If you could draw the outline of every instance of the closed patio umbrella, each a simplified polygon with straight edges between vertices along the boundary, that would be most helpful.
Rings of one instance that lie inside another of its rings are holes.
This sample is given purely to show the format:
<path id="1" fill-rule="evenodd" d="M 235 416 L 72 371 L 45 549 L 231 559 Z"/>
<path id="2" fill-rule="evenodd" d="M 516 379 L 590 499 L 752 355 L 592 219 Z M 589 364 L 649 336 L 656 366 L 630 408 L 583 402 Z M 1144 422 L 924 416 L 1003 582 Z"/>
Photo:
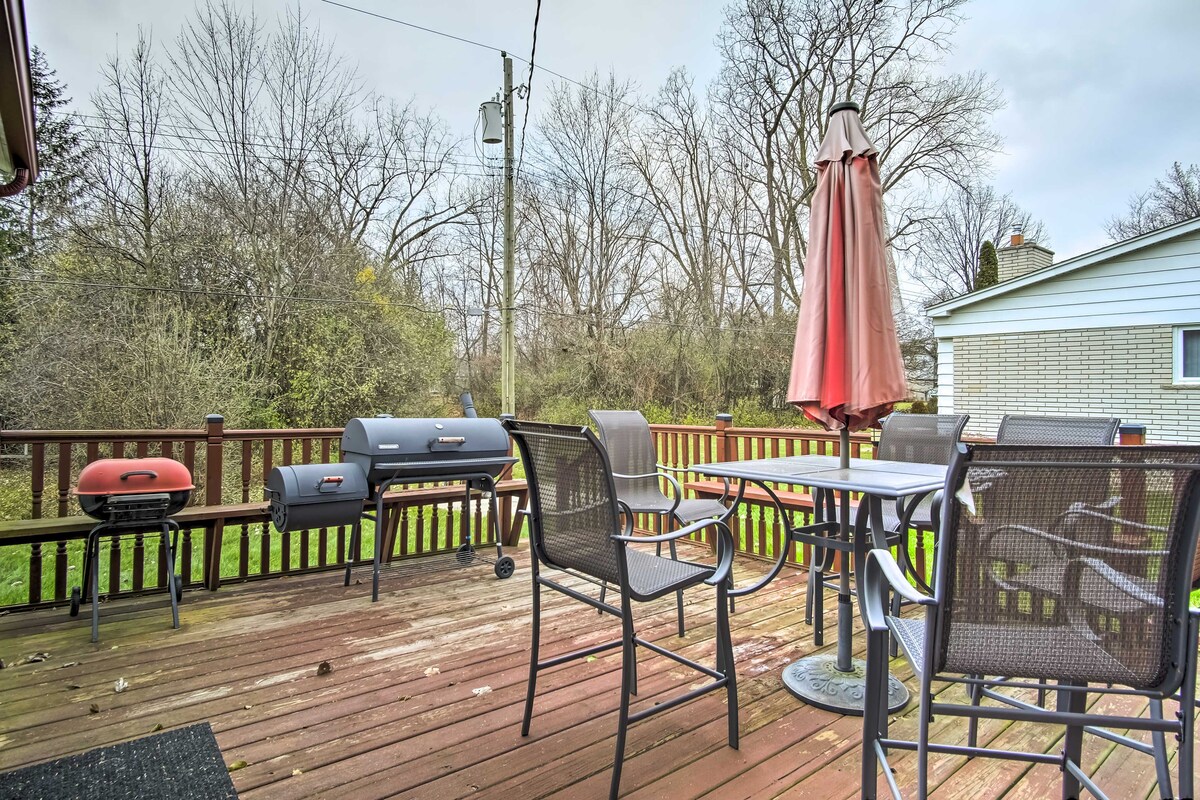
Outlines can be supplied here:
<path id="1" fill-rule="evenodd" d="M 787 400 L 829 430 L 839 430 L 841 467 L 849 466 L 849 432 L 864 429 L 891 411 L 893 404 L 906 396 L 907 388 L 891 306 L 882 195 L 877 151 L 865 133 L 856 103 L 844 102 L 832 106 L 826 135 L 816 156 L 817 183 L 811 207 L 807 258 Z M 825 657 L 802 659 L 784 671 L 785 685 L 804 700 L 825 708 L 861 713 L 861 697 L 843 703 L 846 696 L 861 692 L 863 665 L 851 659 L 852 613 L 847 559 L 842 557 L 839 571 L 838 648 L 836 660 Z M 841 492 L 839 516 L 841 537 L 849 538 L 849 493 Z M 908 699 L 903 686 L 895 681 L 899 707 Z"/>
<path id="2" fill-rule="evenodd" d="M 815 159 L 818 178 L 811 209 L 803 291 L 787 399 L 829 430 L 858 431 L 890 412 L 893 403 L 905 399 L 907 388 L 891 307 L 881 186 L 876 150 L 865 133 L 856 104 L 847 102 L 833 105 L 827 132 Z"/>

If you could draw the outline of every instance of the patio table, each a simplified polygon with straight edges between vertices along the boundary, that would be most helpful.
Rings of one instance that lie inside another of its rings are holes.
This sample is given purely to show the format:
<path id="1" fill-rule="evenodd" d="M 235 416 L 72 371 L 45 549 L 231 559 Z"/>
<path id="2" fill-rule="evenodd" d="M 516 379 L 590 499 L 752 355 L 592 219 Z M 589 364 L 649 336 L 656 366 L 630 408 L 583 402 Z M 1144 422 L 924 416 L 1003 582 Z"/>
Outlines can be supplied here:
<path id="1" fill-rule="evenodd" d="M 837 656 L 811 656 L 797 660 L 784 669 L 783 682 L 793 694 L 814 706 L 846 714 L 862 714 L 865 700 L 865 661 L 851 658 L 853 613 L 851 607 L 848 555 L 854 554 L 859 564 L 870 546 L 887 548 L 882 509 L 883 501 L 925 495 L 943 487 L 947 469 L 945 465 L 850 458 L 848 467 L 842 467 L 838 456 L 805 455 L 797 456 L 697 465 L 692 468 L 706 475 L 738 480 L 738 492 L 725 519 L 736 513 L 748 483 L 757 484 L 773 498 L 786 538 L 774 566 L 762 580 L 729 593 L 731 597 L 749 594 L 764 587 L 780 573 L 793 542 L 842 553 L 839 570 Z M 806 485 L 816 491 L 813 524 L 794 527 L 769 483 Z M 899 710 L 908 703 L 908 691 L 899 680 L 889 676 L 889 711 Z M 824 519 L 822 495 L 828 492 L 836 493 L 839 508 L 836 521 Z M 852 528 L 850 521 L 850 494 L 856 492 L 862 495 Z M 868 531 L 874 540 L 868 545 Z"/>

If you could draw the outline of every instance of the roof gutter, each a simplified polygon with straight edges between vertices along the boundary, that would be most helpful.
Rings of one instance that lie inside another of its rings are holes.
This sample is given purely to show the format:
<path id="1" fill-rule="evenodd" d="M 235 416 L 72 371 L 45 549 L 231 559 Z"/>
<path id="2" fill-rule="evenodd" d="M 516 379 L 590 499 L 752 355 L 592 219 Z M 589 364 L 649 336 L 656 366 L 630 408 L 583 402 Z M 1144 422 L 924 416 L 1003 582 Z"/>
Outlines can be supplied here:
<path id="1" fill-rule="evenodd" d="M 0 197 L 13 196 L 33 183 L 37 176 L 37 157 L 35 141 L 35 120 L 29 51 L 26 30 L 23 0 L 0 0 L 0 129 L 3 139 L 0 148 L 0 180 L 8 179 L 0 187 Z"/>

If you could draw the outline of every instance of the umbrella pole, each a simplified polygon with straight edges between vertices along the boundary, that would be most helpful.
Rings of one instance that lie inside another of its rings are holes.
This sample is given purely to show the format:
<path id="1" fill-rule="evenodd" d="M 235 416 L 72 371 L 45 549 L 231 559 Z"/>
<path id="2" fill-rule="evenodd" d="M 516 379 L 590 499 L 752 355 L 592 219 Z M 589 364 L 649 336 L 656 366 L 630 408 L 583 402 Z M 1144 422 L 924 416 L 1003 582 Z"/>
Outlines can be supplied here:
<path id="1" fill-rule="evenodd" d="M 849 554 L 843 553 L 839 560 L 837 669 L 841 672 L 851 672 L 854 668 L 852 662 L 852 636 L 853 612 L 850 593 Z M 845 542 L 850 542 L 850 492 L 842 491 L 839 498 L 839 538 Z M 840 429 L 840 447 L 839 454 L 840 466 L 843 470 L 849 467 L 849 431 L 846 426 Z"/>
<path id="2" fill-rule="evenodd" d="M 784 669 L 782 677 L 785 688 L 794 695 L 813 706 L 843 714 L 862 715 L 864 710 L 866 675 L 866 661 L 852 658 L 853 616 L 850 588 L 849 552 L 839 553 L 838 613 L 838 638 L 836 654 L 811 655 L 794 661 Z M 887 707 L 889 713 L 899 711 L 908 704 L 909 693 L 900 681 L 889 675 L 887 683 Z M 838 537 L 841 542 L 850 542 L 850 493 L 842 490 L 838 497 Z M 840 468 L 849 468 L 850 441 L 848 428 L 839 431 L 840 449 L 839 454 Z"/>

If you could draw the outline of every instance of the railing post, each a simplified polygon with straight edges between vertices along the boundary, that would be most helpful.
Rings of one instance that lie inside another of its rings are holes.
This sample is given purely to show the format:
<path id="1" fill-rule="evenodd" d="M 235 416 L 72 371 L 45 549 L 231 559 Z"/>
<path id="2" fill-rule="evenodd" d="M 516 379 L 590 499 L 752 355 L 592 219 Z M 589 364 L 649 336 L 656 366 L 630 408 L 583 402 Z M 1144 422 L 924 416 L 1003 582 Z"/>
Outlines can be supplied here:
<path id="1" fill-rule="evenodd" d="M 217 414 L 209 414 L 206 419 L 205 500 L 206 505 L 222 505 L 223 469 L 224 416 Z M 218 537 L 223 537 L 223 520 L 216 520 L 205 527 L 203 578 L 205 586 L 211 590 L 217 590 L 220 578 L 220 554 L 222 550 Z"/>
<path id="2" fill-rule="evenodd" d="M 727 434 L 727 430 L 732 427 L 733 416 L 728 413 L 717 413 L 715 424 L 717 443 L 717 461 L 730 461 L 735 460 L 736 450 L 734 439 Z"/>
<path id="3" fill-rule="evenodd" d="M 1124 518 L 1141 523 L 1146 523 L 1146 496 L 1145 475 L 1139 471 L 1127 470 L 1122 473 L 1120 490 L 1122 498 L 1121 514 Z M 1120 425 L 1118 431 L 1118 443 L 1123 446 L 1136 446 L 1145 444 L 1146 425 L 1138 423 L 1126 423 Z M 1148 544 L 1148 535 L 1141 533 L 1126 533 L 1121 535 L 1124 539 L 1120 544 L 1134 548 L 1145 548 Z"/>
<path id="4" fill-rule="evenodd" d="M 1123 446 L 1136 446 L 1145 444 L 1147 426 L 1140 423 L 1124 423 L 1119 426 L 1118 437 L 1119 444 Z"/>

